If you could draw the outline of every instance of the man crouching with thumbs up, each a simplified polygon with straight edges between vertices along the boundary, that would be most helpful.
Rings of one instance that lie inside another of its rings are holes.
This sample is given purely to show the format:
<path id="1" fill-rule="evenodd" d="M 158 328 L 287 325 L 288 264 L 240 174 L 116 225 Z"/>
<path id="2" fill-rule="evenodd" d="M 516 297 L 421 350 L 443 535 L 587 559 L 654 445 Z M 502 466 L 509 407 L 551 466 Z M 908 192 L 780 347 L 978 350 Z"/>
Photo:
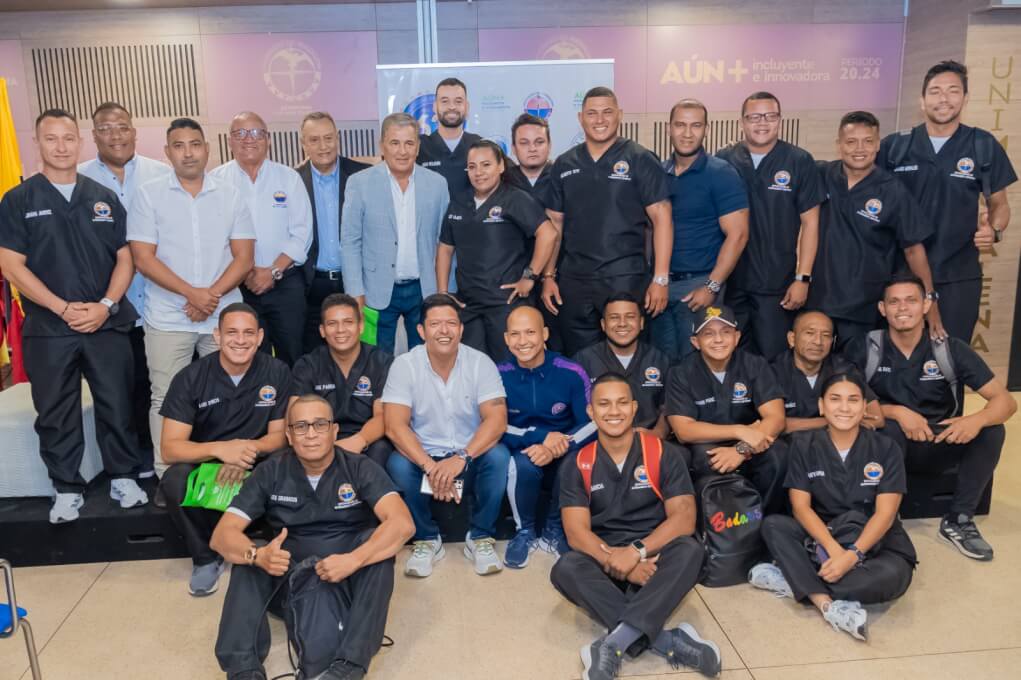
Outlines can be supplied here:
<path id="1" fill-rule="evenodd" d="M 270 610 L 279 611 L 286 597 L 285 588 L 277 588 L 291 566 L 310 556 L 321 556 L 315 567 L 319 578 L 344 590 L 342 599 L 350 604 L 334 662 L 321 678 L 325 680 L 356 680 L 363 678 L 382 641 L 393 584 L 394 556 L 415 532 L 410 513 L 383 469 L 366 456 L 354 455 L 334 446 L 338 434 L 330 404 L 316 394 L 299 397 L 288 409 L 286 434 L 290 447 L 257 467 L 216 527 L 210 546 L 234 566 L 225 600 L 215 653 L 229 680 L 267 680 L 263 664 L 271 644 L 265 612 L 268 601 Z M 257 546 L 243 533 L 252 522 L 263 517 L 278 535 L 266 546 Z"/>

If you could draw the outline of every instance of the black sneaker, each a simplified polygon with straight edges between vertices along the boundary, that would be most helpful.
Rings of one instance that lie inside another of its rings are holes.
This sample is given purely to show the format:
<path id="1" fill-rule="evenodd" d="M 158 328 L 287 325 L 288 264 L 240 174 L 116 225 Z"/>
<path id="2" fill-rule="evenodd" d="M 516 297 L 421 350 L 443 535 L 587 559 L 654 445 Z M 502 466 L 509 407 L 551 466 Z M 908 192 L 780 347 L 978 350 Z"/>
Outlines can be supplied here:
<path id="1" fill-rule="evenodd" d="M 702 639 L 691 625 L 686 622 L 677 627 L 669 630 L 672 640 L 671 650 L 665 654 L 657 650 L 653 650 L 666 658 L 672 668 L 678 669 L 683 666 L 693 668 L 708 677 L 716 677 L 721 671 L 721 657 L 719 648 L 715 643 Z"/>
<path id="2" fill-rule="evenodd" d="M 981 561 L 992 561 L 994 553 L 992 547 L 983 539 L 972 517 L 962 514 L 956 516 L 956 521 L 949 516 L 945 516 L 941 521 L 939 531 L 939 536 L 953 545 L 965 556 Z"/>
<path id="3" fill-rule="evenodd" d="M 606 641 L 604 637 L 596 640 L 590 645 L 581 648 L 581 656 L 584 669 L 582 675 L 582 680 L 611 680 L 618 677 L 623 659 L 623 653 L 614 646 Z"/>
<path id="4" fill-rule="evenodd" d="M 324 674 L 320 676 L 319 680 L 361 680 L 365 676 L 366 670 L 357 665 L 344 660 L 336 660 L 331 664 L 329 668 Z"/>
<path id="5" fill-rule="evenodd" d="M 227 674 L 227 680 L 267 680 L 267 677 L 265 673 L 261 668 L 256 670 L 248 670 Z"/>

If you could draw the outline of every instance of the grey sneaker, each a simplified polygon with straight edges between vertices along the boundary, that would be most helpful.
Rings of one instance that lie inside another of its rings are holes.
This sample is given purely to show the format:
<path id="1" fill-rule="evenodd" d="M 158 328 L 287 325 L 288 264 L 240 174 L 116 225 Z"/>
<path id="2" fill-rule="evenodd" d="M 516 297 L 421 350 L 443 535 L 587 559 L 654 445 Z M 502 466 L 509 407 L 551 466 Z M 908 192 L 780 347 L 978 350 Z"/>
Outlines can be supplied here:
<path id="1" fill-rule="evenodd" d="M 225 569 L 225 565 L 221 557 L 215 561 L 204 565 L 197 566 L 193 566 L 192 574 L 189 585 L 189 590 L 190 594 L 196 597 L 204 597 L 215 593 L 218 588 L 218 582 L 221 575 Z"/>
<path id="2" fill-rule="evenodd" d="M 49 520 L 51 524 L 60 524 L 74 521 L 79 518 L 79 509 L 84 505 L 84 496 L 80 493 L 56 493 L 53 505 L 49 515 Z"/>
<path id="3" fill-rule="evenodd" d="M 440 538 L 429 540 L 414 541 L 411 555 L 407 561 L 404 570 L 406 575 L 424 578 L 431 575 L 434 564 L 446 555 Z"/>
<path id="4" fill-rule="evenodd" d="M 868 637 L 867 624 L 867 614 L 859 602 L 853 601 L 834 600 L 823 614 L 825 620 L 836 630 L 843 630 L 856 639 L 866 642 Z"/>
<path id="5" fill-rule="evenodd" d="M 114 500 L 118 501 L 122 510 L 147 504 L 149 499 L 146 493 L 140 488 L 135 480 L 126 478 L 111 480 L 110 498 Z"/>
<path id="6" fill-rule="evenodd" d="M 583 667 L 582 680 L 611 680 L 619 676 L 623 658 L 623 652 L 611 644 L 604 637 L 596 640 L 590 644 L 581 648 L 581 656 Z"/>
<path id="7" fill-rule="evenodd" d="M 502 571 L 503 563 L 495 549 L 495 540 L 491 537 L 472 539 L 470 533 L 466 535 L 464 551 L 464 557 L 473 562 L 475 572 L 480 575 L 485 575 Z"/>
<path id="8" fill-rule="evenodd" d="M 781 570 L 774 564 L 765 562 L 754 565 L 749 572 L 748 579 L 750 584 L 758 588 L 773 592 L 776 597 L 781 598 L 793 598 L 793 593 Z"/>
<path id="9" fill-rule="evenodd" d="M 713 642 L 702 639 L 691 625 L 687 623 L 683 623 L 669 631 L 671 638 L 671 648 L 664 656 L 674 669 L 685 667 L 694 668 L 707 677 L 714 677 L 720 674 L 721 668 L 721 657 L 719 647 Z"/>
<path id="10" fill-rule="evenodd" d="M 977 528 L 973 518 L 963 514 L 958 514 L 956 519 L 946 516 L 940 521 L 939 536 L 944 540 L 950 543 L 966 556 L 981 561 L 991 561 L 994 555 L 993 548 L 984 539 Z"/>

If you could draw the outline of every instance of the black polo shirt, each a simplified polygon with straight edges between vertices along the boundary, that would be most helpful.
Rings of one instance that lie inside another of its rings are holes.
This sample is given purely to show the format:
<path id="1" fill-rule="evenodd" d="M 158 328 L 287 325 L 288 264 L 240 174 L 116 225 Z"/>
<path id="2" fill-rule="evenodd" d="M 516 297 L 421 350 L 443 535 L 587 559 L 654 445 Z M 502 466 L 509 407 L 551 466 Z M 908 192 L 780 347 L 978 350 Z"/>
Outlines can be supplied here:
<path id="1" fill-rule="evenodd" d="M 625 138 L 618 138 L 597 162 L 593 160 L 584 142 L 575 146 L 557 158 L 551 171 L 550 182 L 539 199 L 545 207 L 564 214 L 560 272 L 576 278 L 599 278 L 647 273 L 648 267 L 645 256 L 646 228 L 651 226 L 645 207 L 669 199 L 667 179 L 654 155 L 647 149 Z"/>
<path id="2" fill-rule="evenodd" d="M 961 124 L 936 154 L 924 123 L 909 131 L 890 135 L 883 140 L 876 164 L 890 171 L 905 184 L 920 206 L 927 221 L 934 226 L 934 231 L 925 243 L 934 282 L 941 283 L 977 279 L 982 276 L 978 250 L 973 241 L 976 229 L 979 198 L 984 186 L 993 194 L 1016 182 L 1017 178 L 1004 148 L 989 132 Z M 910 136 L 907 154 L 895 167 L 891 167 L 889 154 L 895 139 L 906 134 Z M 976 139 L 985 137 L 993 153 L 989 159 L 980 159 L 976 147 Z M 984 173 L 978 164 L 983 161 L 990 164 Z"/>
<path id="3" fill-rule="evenodd" d="M 665 389 L 670 371 L 669 359 L 663 352 L 651 345 L 639 340 L 633 358 L 626 369 L 607 341 L 603 340 L 579 351 L 572 359 L 582 366 L 592 382 L 608 372 L 614 372 L 622 374 L 626 377 L 631 388 L 634 398 L 638 403 L 638 409 L 633 426 L 648 429 L 655 427 L 662 412 L 665 398 Z"/>
<path id="4" fill-rule="evenodd" d="M 664 500 L 659 499 L 648 480 L 645 470 L 639 437 L 636 432 L 631 449 L 620 471 L 598 441 L 596 457 L 591 476 L 591 499 L 587 493 L 577 462 L 577 453 L 571 454 L 560 468 L 560 507 L 588 507 L 591 514 L 591 530 L 610 546 L 623 546 L 645 538 L 666 519 L 665 500 L 694 493 L 684 454 L 677 445 L 664 442 L 660 466 L 659 487 Z"/>
<path id="5" fill-rule="evenodd" d="M 455 274 L 460 300 L 474 307 L 490 307 L 506 305 L 510 291 L 499 286 L 516 283 L 531 260 L 533 239 L 538 227 L 549 218 L 540 203 L 526 192 L 502 182 L 495 191 L 476 209 L 473 197 L 468 203 L 451 202 L 440 233 L 440 242 L 454 247 L 457 260 Z"/>
<path id="6" fill-rule="evenodd" d="M 882 168 L 876 168 L 849 191 L 842 161 L 819 163 L 827 199 L 821 206 L 819 245 L 807 307 L 820 310 L 832 317 L 865 323 L 872 323 L 877 315 L 876 304 L 882 297 L 883 287 L 893 274 L 905 248 L 923 242 L 932 235 L 932 227 L 902 183 Z"/>
<path id="7" fill-rule="evenodd" d="M 70 302 L 97 302 L 104 298 L 116 263 L 118 250 L 126 246 L 126 212 L 115 194 L 91 179 L 79 174 L 70 201 L 40 172 L 6 192 L 0 202 L 0 246 L 26 256 L 26 266 L 52 293 Z M 22 336 L 63 336 L 77 334 L 59 316 L 23 295 L 21 299 L 25 315 Z M 126 297 L 119 300 L 119 311 L 105 321 L 100 330 L 130 326 L 139 316 Z"/>
<path id="8" fill-rule="evenodd" d="M 839 355 L 831 353 L 823 360 L 813 386 L 805 374 L 794 364 L 794 350 L 789 350 L 776 358 L 771 365 L 784 396 L 785 413 L 787 418 L 816 418 L 820 416 L 818 401 L 821 396 L 822 387 L 829 378 L 836 374 L 847 373 L 862 376 L 856 366 Z M 878 398 L 867 384 L 865 398 L 868 403 Z"/>
<path id="9" fill-rule="evenodd" d="M 700 422 L 722 425 L 749 425 L 761 419 L 758 408 L 770 401 L 783 398 L 783 392 L 768 363 L 761 357 L 738 348 L 728 363 L 722 384 L 713 374 L 699 352 L 691 353 L 671 372 L 666 391 L 666 412 L 668 416 L 686 416 Z"/>
<path id="10" fill-rule="evenodd" d="M 470 202 L 473 191 L 467 173 L 467 157 L 469 148 L 474 142 L 483 139 L 478 135 L 465 131 L 452 152 L 438 130 L 429 135 L 420 135 L 420 147 L 416 163 L 422 166 L 439 173 L 447 180 L 449 195 L 452 202 L 457 200 Z"/>
<path id="11" fill-rule="evenodd" d="M 508 181 L 518 188 L 521 189 L 537 199 L 541 197 L 545 191 L 550 181 L 550 171 L 552 167 L 552 163 L 546 163 L 533 185 L 529 179 L 524 173 L 519 165 L 514 165 L 507 170 L 507 177 Z"/>
<path id="12" fill-rule="evenodd" d="M 297 562 L 311 555 L 325 557 L 331 554 L 351 552 L 360 534 L 380 525 L 373 509 L 383 497 L 397 491 L 383 469 L 366 456 L 351 454 L 334 446 L 335 459 L 323 473 L 314 489 L 302 464 L 291 448 L 279 452 L 257 466 L 227 510 L 253 521 L 265 517 L 275 535 L 285 526 L 289 531 L 282 547 L 292 553 L 292 559 Z"/>
<path id="13" fill-rule="evenodd" d="M 343 438 L 358 433 L 368 420 L 372 419 L 374 402 L 381 397 L 393 357 L 382 349 L 361 342 L 359 354 L 346 377 L 330 354 L 329 346 L 323 345 L 301 357 L 293 366 L 289 396 L 300 396 L 313 393 L 325 398 L 333 408 L 335 421 L 339 426 L 339 437 Z"/>
<path id="14" fill-rule="evenodd" d="M 954 396 L 935 359 L 931 342 L 926 332 L 909 357 L 905 357 L 892 343 L 888 331 L 884 331 L 882 356 L 870 384 L 882 404 L 902 405 L 922 415 L 932 425 L 944 419 L 961 415 L 954 412 Z M 987 365 L 967 343 L 955 338 L 949 338 L 949 351 L 958 380 L 957 401 L 963 411 L 965 386 L 977 391 L 995 377 Z M 864 371 L 867 360 L 867 342 L 865 336 L 852 340 L 844 349 L 844 356 Z"/>
<path id="15" fill-rule="evenodd" d="M 219 352 L 215 352 L 193 362 L 180 371 L 173 379 L 160 410 L 160 415 L 192 426 L 191 441 L 200 443 L 241 439 L 256 439 L 266 435 L 269 422 L 285 418 L 291 380 L 290 371 L 286 364 L 264 352 L 256 352 L 253 362 L 237 386 L 221 365 Z"/>
<path id="16" fill-rule="evenodd" d="M 779 139 L 773 149 L 763 157 L 756 169 L 745 142 L 738 142 L 718 152 L 717 156 L 730 162 L 737 170 L 747 189 L 750 209 L 748 242 L 728 283 L 744 290 L 765 294 L 779 295 L 784 293 L 796 274 L 798 240 L 801 227 L 801 214 L 820 204 L 825 197 L 814 158 L 805 150 Z"/>

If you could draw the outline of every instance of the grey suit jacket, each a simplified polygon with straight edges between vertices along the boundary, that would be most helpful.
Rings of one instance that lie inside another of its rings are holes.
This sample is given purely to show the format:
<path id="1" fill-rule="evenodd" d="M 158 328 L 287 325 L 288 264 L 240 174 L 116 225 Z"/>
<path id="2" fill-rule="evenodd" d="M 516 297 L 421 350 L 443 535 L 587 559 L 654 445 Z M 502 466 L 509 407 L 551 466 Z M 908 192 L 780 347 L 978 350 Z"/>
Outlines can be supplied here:
<path id="1" fill-rule="evenodd" d="M 389 175 L 384 162 L 350 176 L 347 183 L 341 223 L 341 253 L 345 293 L 354 296 L 364 295 L 367 306 L 381 310 L 389 306 L 394 283 L 397 248 L 397 229 Z M 414 171 L 417 244 L 416 250 L 423 298 L 436 292 L 435 262 L 440 230 L 449 202 L 449 195 L 446 180 L 436 172 L 417 166 Z"/>

